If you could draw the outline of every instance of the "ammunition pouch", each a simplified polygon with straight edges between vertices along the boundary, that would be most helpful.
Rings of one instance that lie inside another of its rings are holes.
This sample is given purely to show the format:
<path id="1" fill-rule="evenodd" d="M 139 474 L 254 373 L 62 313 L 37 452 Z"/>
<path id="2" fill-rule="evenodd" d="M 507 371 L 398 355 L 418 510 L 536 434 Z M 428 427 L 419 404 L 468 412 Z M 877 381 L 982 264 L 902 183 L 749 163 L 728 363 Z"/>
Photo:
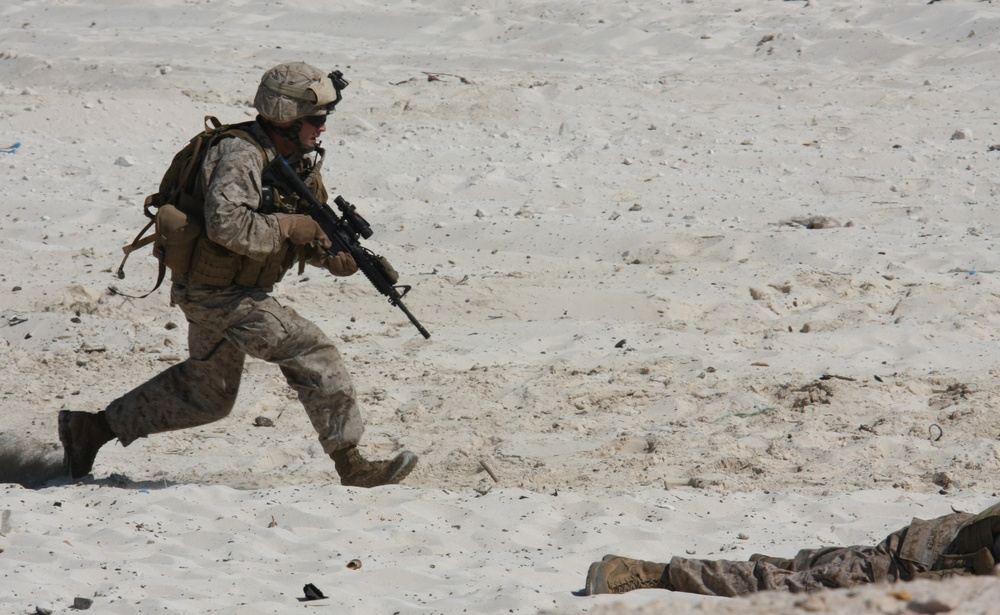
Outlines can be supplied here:
<path id="1" fill-rule="evenodd" d="M 249 287 L 269 287 L 279 282 L 295 260 L 295 252 L 286 242 L 280 250 L 263 261 L 257 261 L 236 253 L 212 241 L 203 235 L 196 240 L 191 256 L 190 268 L 186 273 L 189 281 L 193 283 L 221 287 L 235 285 Z"/>

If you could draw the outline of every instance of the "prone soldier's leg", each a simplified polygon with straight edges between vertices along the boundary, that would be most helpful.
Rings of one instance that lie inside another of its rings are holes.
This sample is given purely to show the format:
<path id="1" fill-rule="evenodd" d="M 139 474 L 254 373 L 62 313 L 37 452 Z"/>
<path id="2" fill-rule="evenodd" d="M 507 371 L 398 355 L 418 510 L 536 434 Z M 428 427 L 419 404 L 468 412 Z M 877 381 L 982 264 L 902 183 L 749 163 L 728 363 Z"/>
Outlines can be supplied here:
<path id="1" fill-rule="evenodd" d="M 867 583 L 897 580 L 895 564 L 890 554 L 880 547 L 861 547 L 827 548 L 801 551 L 788 566 L 780 567 L 768 562 L 768 558 L 759 558 L 752 561 L 703 560 L 674 557 L 670 562 L 668 570 L 670 584 L 675 591 L 733 597 L 766 590 L 784 590 L 794 592 L 814 591 L 825 588 L 844 588 Z"/>

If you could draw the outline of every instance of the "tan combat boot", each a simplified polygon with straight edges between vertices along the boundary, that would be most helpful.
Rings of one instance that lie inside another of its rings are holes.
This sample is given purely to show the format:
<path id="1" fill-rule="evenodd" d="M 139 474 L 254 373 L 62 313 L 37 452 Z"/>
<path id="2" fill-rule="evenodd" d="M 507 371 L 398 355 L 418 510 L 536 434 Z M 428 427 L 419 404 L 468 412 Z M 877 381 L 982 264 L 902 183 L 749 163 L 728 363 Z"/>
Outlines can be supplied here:
<path id="1" fill-rule="evenodd" d="M 108 424 L 103 412 L 95 413 L 61 410 L 58 417 L 58 433 L 64 449 L 64 468 L 74 479 L 83 477 L 91 472 L 98 451 L 103 445 L 116 437 Z"/>
<path id="2" fill-rule="evenodd" d="M 602 561 L 593 563 L 588 572 L 585 590 L 585 595 L 606 594 L 619 594 L 638 589 L 648 588 L 671 589 L 668 573 L 669 569 L 667 564 L 650 562 L 611 555 L 606 555 Z"/>
<path id="3" fill-rule="evenodd" d="M 337 471 L 341 478 L 341 485 L 369 488 L 383 485 L 399 483 L 411 472 L 418 459 L 414 453 L 407 451 L 401 453 L 391 460 L 373 461 L 366 460 L 358 450 L 356 445 L 333 452 L 330 456 L 333 460 Z"/>

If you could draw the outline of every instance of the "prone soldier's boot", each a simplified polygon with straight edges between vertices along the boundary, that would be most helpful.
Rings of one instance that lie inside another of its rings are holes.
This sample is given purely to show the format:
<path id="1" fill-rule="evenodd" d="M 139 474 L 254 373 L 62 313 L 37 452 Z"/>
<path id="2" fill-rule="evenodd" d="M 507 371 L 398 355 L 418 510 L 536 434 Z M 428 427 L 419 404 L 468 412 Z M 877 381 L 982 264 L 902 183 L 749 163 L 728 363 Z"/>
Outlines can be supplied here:
<path id="1" fill-rule="evenodd" d="M 399 483 L 411 472 L 417 461 L 418 456 L 409 451 L 405 451 L 390 460 L 370 461 L 364 458 L 355 445 L 332 452 L 330 456 L 334 461 L 336 470 L 340 476 L 342 485 L 369 488 L 383 485 Z"/>
<path id="2" fill-rule="evenodd" d="M 669 579 L 669 566 L 665 564 L 633 559 L 612 555 L 607 555 L 599 562 L 593 562 L 588 571 L 585 590 L 585 595 L 606 594 L 619 594 L 638 589 L 649 588 L 672 589 Z"/>
<path id="3" fill-rule="evenodd" d="M 64 469 L 74 479 L 83 477 L 91 472 L 98 451 L 102 446 L 116 437 L 106 419 L 104 412 L 92 413 L 78 411 L 60 410 L 58 417 L 58 432 L 64 451 Z"/>

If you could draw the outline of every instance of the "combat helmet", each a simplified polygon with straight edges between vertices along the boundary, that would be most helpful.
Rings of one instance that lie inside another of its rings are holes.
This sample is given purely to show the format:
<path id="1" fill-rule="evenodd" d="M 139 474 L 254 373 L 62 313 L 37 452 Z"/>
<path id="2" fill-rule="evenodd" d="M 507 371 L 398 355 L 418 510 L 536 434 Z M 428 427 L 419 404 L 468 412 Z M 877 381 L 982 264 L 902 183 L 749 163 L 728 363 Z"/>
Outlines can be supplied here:
<path id="1" fill-rule="evenodd" d="M 277 65 L 265 72 L 258 87 L 253 105 L 262 118 L 273 122 L 287 122 L 310 116 L 328 115 L 342 99 L 341 92 L 348 84 L 339 70 L 326 74 L 321 70 L 304 62 L 295 62 Z"/>

